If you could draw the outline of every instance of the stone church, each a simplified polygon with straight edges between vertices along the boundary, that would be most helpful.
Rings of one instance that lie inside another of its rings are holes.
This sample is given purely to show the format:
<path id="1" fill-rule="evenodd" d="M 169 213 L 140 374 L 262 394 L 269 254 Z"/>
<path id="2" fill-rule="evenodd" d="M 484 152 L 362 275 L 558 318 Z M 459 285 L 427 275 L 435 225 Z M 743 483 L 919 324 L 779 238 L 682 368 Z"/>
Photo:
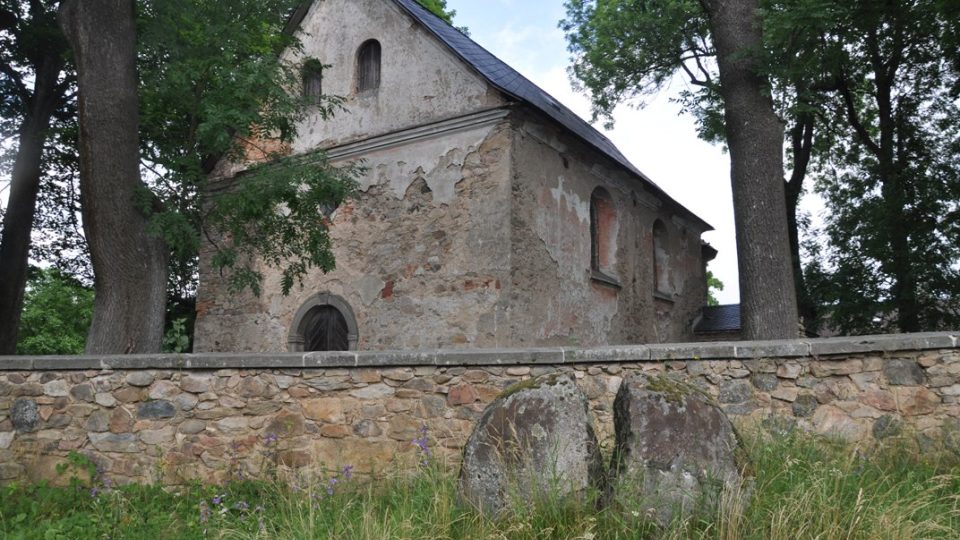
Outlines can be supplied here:
<path id="1" fill-rule="evenodd" d="M 289 60 L 304 66 L 304 91 L 344 96 L 347 110 L 326 121 L 317 114 L 303 121 L 291 152 L 304 156 L 322 150 L 337 164 L 363 160 L 366 170 L 357 196 L 333 211 L 330 231 L 337 269 L 327 274 L 317 271 L 284 297 L 277 274 L 264 267 L 264 291 L 260 297 L 229 294 L 220 276 L 209 267 L 209 252 L 202 253 L 195 351 L 369 350 L 543 346 L 587 346 L 692 340 L 707 294 L 704 266 L 717 253 L 700 239 L 712 227 L 670 197 L 626 159 L 609 140 L 556 100 L 476 43 L 411 0 L 315 0 L 304 5 L 290 23 L 303 42 L 303 51 L 287 54 Z"/>

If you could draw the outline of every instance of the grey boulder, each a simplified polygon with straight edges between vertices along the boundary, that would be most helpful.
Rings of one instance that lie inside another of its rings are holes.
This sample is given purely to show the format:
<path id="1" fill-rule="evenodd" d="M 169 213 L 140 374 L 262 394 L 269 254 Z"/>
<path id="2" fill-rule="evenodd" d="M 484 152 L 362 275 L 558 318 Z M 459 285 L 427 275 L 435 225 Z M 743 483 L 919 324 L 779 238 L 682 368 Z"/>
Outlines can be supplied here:
<path id="1" fill-rule="evenodd" d="M 616 444 L 612 458 L 607 503 L 638 509 L 661 526 L 665 526 L 675 519 L 683 519 L 696 512 L 714 512 L 724 487 L 735 489 L 741 485 L 740 461 L 742 454 L 734 428 L 723 411 L 712 399 L 697 388 L 662 377 L 650 378 L 635 376 L 623 381 L 614 402 L 614 421 Z"/>
<path id="2" fill-rule="evenodd" d="M 585 501 L 591 492 L 596 493 L 602 488 L 603 467 L 586 397 L 570 376 L 553 374 L 522 382 L 509 388 L 488 406 L 477 423 L 465 447 L 459 481 L 460 499 L 489 515 L 496 515 L 518 505 L 527 505 L 533 500 L 545 498 Z"/>

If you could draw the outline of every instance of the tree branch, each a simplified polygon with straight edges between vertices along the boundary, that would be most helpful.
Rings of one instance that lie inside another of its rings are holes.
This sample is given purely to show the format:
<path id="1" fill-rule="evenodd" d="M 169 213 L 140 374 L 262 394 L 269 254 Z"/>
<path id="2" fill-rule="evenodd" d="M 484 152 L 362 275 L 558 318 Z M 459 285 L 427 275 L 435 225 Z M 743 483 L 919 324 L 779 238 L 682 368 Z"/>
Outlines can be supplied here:
<path id="1" fill-rule="evenodd" d="M 867 146 L 874 155 L 880 156 L 880 146 L 873 140 L 868 131 L 861 121 L 858 114 L 851 90 L 845 76 L 841 75 L 838 79 L 839 90 L 845 105 L 848 120 L 863 144 Z"/>

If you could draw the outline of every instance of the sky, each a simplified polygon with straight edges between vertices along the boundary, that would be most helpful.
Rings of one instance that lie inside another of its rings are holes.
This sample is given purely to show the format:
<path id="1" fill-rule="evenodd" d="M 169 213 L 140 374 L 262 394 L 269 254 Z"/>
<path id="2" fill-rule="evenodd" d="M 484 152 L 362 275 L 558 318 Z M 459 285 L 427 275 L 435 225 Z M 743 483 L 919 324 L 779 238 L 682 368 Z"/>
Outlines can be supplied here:
<path id="1" fill-rule="evenodd" d="M 726 286 L 717 296 L 721 303 L 739 303 L 739 294 L 729 157 L 720 146 L 708 144 L 697 137 L 694 119 L 681 114 L 679 105 L 670 100 L 685 87 L 680 79 L 657 95 L 644 97 L 645 107 L 621 105 L 614 113 L 615 127 L 609 131 L 603 129 L 602 121 L 593 125 L 612 140 L 627 158 L 673 198 L 713 226 L 715 230 L 702 237 L 720 252 L 709 268 Z M 565 14 L 562 0 L 447 0 L 448 8 L 456 10 L 454 25 L 467 27 L 472 38 L 586 120 L 590 121 L 590 102 L 588 96 L 573 91 L 567 72 L 570 61 L 563 32 L 557 26 Z"/>

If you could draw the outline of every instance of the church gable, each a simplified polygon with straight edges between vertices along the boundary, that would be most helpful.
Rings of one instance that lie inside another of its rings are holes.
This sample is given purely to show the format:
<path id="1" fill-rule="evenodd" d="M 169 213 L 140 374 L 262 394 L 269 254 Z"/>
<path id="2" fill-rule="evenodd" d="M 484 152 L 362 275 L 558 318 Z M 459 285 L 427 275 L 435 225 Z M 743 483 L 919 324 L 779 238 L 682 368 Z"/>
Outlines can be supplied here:
<path id="1" fill-rule="evenodd" d="M 298 36 L 303 44 L 303 52 L 287 52 L 287 60 L 306 67 L 305 91 L 320 87 L 323 93 L 344 97 L 346 110 L 338 112 L 332 119 L 322 119 L 319 114 L 311 114 L 300 127 L 298 137 L 293 146 L 294 153 L 302 153 L 318 148 L 326 148 L 464 115 L 504 105 L 504 98 L 391 0 L 315 0 L 299 25 Z M 315 65 L 324 65 L 318 76 Z"/>

